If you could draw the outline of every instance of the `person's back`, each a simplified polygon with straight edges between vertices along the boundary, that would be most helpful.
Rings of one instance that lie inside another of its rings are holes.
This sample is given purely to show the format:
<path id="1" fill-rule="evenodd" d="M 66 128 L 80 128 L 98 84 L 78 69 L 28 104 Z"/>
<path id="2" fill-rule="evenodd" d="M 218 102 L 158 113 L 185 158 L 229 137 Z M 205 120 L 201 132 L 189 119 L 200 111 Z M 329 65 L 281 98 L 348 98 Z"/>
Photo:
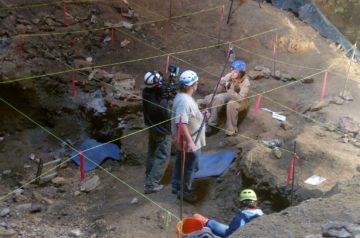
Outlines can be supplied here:
<path id="1" fill-rule="evenodd" d="M 166 134 L 167 135 L 171 134 L 171 124 L 170 120 L 171 113 L 168 104 L 168 100 L 161 98 L 161 94 L 159 89 L 155 87 L 151 88 L 145 87 L 142 93 L 143 102 L 143 106 L 144 122 L 146 126 L 152 126 L 158 124 L 160 124 L 152 128 L 162 134 Z"/>

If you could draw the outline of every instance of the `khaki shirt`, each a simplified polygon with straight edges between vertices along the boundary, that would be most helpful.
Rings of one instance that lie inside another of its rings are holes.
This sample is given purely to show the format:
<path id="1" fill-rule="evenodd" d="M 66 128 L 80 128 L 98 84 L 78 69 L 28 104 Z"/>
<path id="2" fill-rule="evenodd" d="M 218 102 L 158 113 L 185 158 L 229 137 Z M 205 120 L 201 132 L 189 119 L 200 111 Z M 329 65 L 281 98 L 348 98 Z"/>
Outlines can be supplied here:
<path id="1" fill-rule="evenodd" d="M 232 82 L 231 77 L 231 72 L 221 78 L 218 92 L 227 92 L 231 99 L 231 100 L 238 101 L 238 102 L 242 100 L 247 97 L 249 92 L 250 86 L 250 81 L 247 75 L 244 75 L 243 78 L 244 78 L 242 82 L 238 85 L 236 85 Z M 229 84 L 230 88 L 228 89 L 227 90 Z"/>

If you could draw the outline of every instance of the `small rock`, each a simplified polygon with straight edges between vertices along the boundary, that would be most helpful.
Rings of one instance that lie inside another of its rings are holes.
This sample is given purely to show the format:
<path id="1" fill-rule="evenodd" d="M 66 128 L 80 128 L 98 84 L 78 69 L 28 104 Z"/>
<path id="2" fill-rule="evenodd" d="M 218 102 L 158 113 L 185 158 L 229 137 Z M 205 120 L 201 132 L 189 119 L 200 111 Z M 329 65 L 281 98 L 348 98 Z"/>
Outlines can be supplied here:
<path id="1" fill-rule="evenodd" d="M 0 136 L 0 142 L 4 140 L 5 137 L 4 136 Z"/>
<path id="2" fill-rule="evenodd" d="M 348 91 L 345 90 L 341 92 L 340 91 L 339 96 L 345 100 L 346 101 L 353 101 L 353 97 L 351 93 Z"/>
<path id="3" fill-rule="evenodd" d="M 65 178 L 61 177 L 56 177 L 52 179 L 51 182 L 56 185 L 61 185 L 65 184 Z"/>
<path id="4" fill-rule="evenodd" d="M 34 160 L 36 158 L 35 155 L 36 154 L 31 153 L 29 157 L 30 160 Z"/>
<path id="5" fill-rule="evenodd" d="M 17 238 L 17 232 L 15 230 L 11 229 L 5 229 L 4 227 L 0 227 L 0 237 L 3 238 Z"/>
<path id="6" fill-rule="evenodd" d="M 347 227 L 348 223 L 342 222 L 331 222 L 333 221 L 326 223 L 321 226 L 322 230 L 322 233 L 324 237 L 332 237 L 345 238 L 349 238 L 353 237 L 346 229 L 346 225 Z"/>
<path id="7" fill-rule="evenodd" d="M 106 36 L 103 41 L 103 43 L 105 43 L 110 42 L 112 38 L 110 36 Z"/>
<path id="8" fill-rule="evenodd" d="M 131 201 L 132 206 L 133 205 L 138 203 L 139 202 L 138 198 L 134 197 Z"/>
<path id="9" fill-rule="evenodd" d="M 78 196 L 82 193 L 81 192 L 77 190 L 77 191 L 74 192 L 74 196 Z"/>
<path id="10" fill-rule="evenodd" d="M 278 159 L 281 159 L 282 154 L 281 150 L 277 147 L 275 147 L 272 151 L 274 156 Z"/>
<path id="11" fill-rule="evenodd" d="M 32 203 L 23 203 L 25 204 L 21 204 L 16 207 L 18 210 L 30 210 L 32 206 Z"/>
<path id="12" fill-rule="evenodd" d="M 310 111 L 315 112 L 313 111 L 318 111 L 328 106 L 329 105 L 329 101 L 327 100 L 324 100 L 316 102 L 312 107 L 311 105 Z"/>
<path id="13" fill-rule="evenodd" d="M 130 41 L 126 39 L 122 41 L 120 45 L 121 45 L 121 48 L 123 48 L 127 46 L 127 45 L 131 43 L 131 41 Z"/>
<path id="14" fill-rule="evenodd" d="M 290 81 L 295 79 L 289 74 L 284 73 L 282 74 L 281 75 L 281 80 L 284 81 Z"/>
<path id="15" fill-rule="evenodd" d="M 1 173 L 3 173 L 3 175 L 7 175 L 11 174 L 12 171 L 10 170 L 5 170 Z"/>
<path id="16" fill-rule="evenodd" d="M 100 80 L 104 81 L 108 83 L 113 79 L 114 75 L 109 73 L 104 70 L 100 69 L 96 69 L 94 70 L 89 74 L 88 79 L 89 81 L 93 79 L 94 77 L 96 80 Z"/>
<path id="17" fill-rule="evenodd" d="M 26 169 L 31 168 L 31 165 L 25 164 L 24 165 L 25 170 Z"/>
<path id="18" fill-rule="evenodd" d="M 272 76 L 276 79 L 280 80 L 281 78 L 281 72 L 278 70 L 276 70 L 273 74 Z"/>
<path id="19" fill-rule="evenodd" d="M 260 79 L 264 77 L 264 75 L 262 71 L 256 71 L 252 70 L 247 73 L 247 74 L 250 78 L 251 80 L 255 80 Z"/>
<path id="20" fill-rule="evenodd" d="M 333 99 L 329 102 L 337 105 L 342 105 L 343 104 L 345 100 L 343 99 L 339 96 L 337 96 L 333 97 Z"/>
<path id="21" fill-rule="evenodd" d="M 285 121 L 281 123 L 280 126 L 282 129 L 286 130 L 290 130 L 294 128 L 294 126 L 290 123 L 286 121 Z"/>
<path id="22" fill-rule="evenodd" d="M 312 78 L 304 78 L 306 79 L 301 79 L 301 82 L 304 84 L 310 84 L 314 82 L 314 79 Z"/>
<path id="23" fill-rule="evenodd" d="M 75 230 L 71 230 L 69 234 L 70 236 L 75 237 L 80 237 L 82 234 L 80 230 L 81 229 L 73 229 Z"/>
<path id="24" fill-rule="evenodd" d="M 98 23 L 98 20 L 96 16 L 94 15 L 92 15 L 90 21 L 90 22 L 94 24 Z"/>
<path id="25" fill-rule="evenodd" d="M 0 216 L 3 217 L 4 217 L 10 213 L 10 209 L 8 208 L 3 208 L 0 212 Z"/>
<path id="26" fill-rule="evenodd" d="M 356 147 L 360 148 L 360 142 L 358 141 L 353 141 L 351 142 L 353 146 L 354 145 Z"/>
<path id="27" fill-rule="evenodd" d="M 93 58 L 91 57 L 87 57 L 86 60 L 87 62 L 92 63 L 93 62 Z"/>
<path id="28" fill-rule="evenodd" d="M 42 200 L 48 205 L 52 205 L 53 203 L 54 202 L 50 199 L 45 197 L 42 197 Z"/>
<path id="29" fill-rule="evenodd" d="M 25 195 L 19 194 L 17 195 L 15 195 L 14 199 L 13 197 L 14 202 L 18 202 L 16 203 L 21 202 L 28 200 L 27 199 L 27 197 Z"/>
<path id="30" fill-rule="evenodd" d="M 32 204 L 32 205 L 29 211 L 31 212 L 29 213 L 38 213 L 42 211 L 42 206 L 38 204 Z"/>
<path id="31" fill-rule="evenodd" d="M 341 117 L 338 123 L 338 126 L 341 131 L 345 133 L 349 133 L 358 134 L 359 130 L 360 130 L 359 125 L 352 117 L 348 116 Z"/>
<path id="32" fill-rule="evenodd" d="M 15 196 L 20 195 L 24 192 L 24 190 L 20 188 L 17 189 L 13 192 Z"/>
<path id="33" fill-rule="evenodd" d="M 90 178 L 83 181 L 80 187 L 80 191 L 85 192 L 89 192 L 93 190 L 98 186 L 100 185 L 100 180 L 99 176 L 95 175 L 94 176 Z"/>
<path id="34" fill-rule="evenodd" d="M 337 130 L 335 129 L 337 129 L 335 125 L 331 124 L 327 124 L 323 127 L 328 131 L 333 132 Z"/>

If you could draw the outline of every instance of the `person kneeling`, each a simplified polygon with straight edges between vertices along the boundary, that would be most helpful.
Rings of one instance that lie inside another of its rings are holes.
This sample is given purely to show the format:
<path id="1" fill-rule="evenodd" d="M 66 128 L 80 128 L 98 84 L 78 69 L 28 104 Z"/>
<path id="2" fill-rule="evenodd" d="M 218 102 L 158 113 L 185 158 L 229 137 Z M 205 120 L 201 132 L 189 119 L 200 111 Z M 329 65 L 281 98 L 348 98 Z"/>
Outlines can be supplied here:
<path id="1" fill-rule="evenodd" d="M 224 224 L 212 219 L 209 219 L 199 214 L 194 214 L 194 218 L 198 219 L 202 222 L 204 226 L 209 227 L 213 233 L 217 236 L 222 237 L 227 237 L 237 230 L 238 228 L 242 227 L 247 223 L 256 218 L 264 215 L 263 211 L 257 208 L 257 198 L 256 194 L 253 190 L 249 189 L 244 189 L 240 194 L 239 198 L 241 206 L 241 208 L 235 216 L 228 225 Z"/>

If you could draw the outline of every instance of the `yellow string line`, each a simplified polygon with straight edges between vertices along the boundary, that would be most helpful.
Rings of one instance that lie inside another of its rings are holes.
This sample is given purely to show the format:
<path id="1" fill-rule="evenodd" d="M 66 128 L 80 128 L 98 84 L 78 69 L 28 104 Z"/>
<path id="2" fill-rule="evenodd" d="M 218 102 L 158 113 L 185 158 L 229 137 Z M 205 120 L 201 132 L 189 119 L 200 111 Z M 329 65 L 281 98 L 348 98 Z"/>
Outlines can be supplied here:
<path id="1" fill-rule="evenodd" d="M 47 36 L 51 36 L 66 35 L 84 33 L 100 31 L 104 30 L 111 29 L 121 28 L 123 26 L 116 26 L 116 24 L 113 26 L 99 28 L 95 28 L 82 30 L 70 31 L 63 32 L 43 33 L 25 34 L 21 34 L 8 37 L 11 39 L 21 37 L 32 37 Z M 193 16 L 207 12 L 215 10 L 223 6 L 215 6 L 217 7 L 207 8 L 209 9 L 204 9 L 186 14 L 171 17 L 170 20 L 175 19 L 191 16 Z M 163 18 L 155 20 L 153 20 L 137 23 L 132 24 L 133 26 L 137 26 L 142 25 L 155 23 L 164 21 L 170 19 L 167 17 L 163 17 Z"/>
<path id="2" fill-rule="evenodd" d="M 308 116 L 302 114 L 290 108 L 285 105 L 278 102 L 264 95 L 262 95 L 264 98 L 289 110 L 302 117 L 310 120 L 320 125 L 320 126 L 324 126 L 327 124 L 316 120 Z M 182 25 L 177 23 L 172 23 L 190 31 L 200 35 L 203 36 L 214 39 L 218 39 L 217 38 L 194 30 L 192 28 L 186 27 Z M 218 76 L 206 70 L 178 57 L 174 56 L 173 57 L 187 64 L 191 65 L 200 70 L 216 77 L 218 77 Z M 235 44 L 234 43 L 235 47 L 236 47 L 246 52 L 266 59 L 271 61 L 275 61 L 271 58 L 263 55 L 261 55 L 253 52 L 243 48 Z M 304 68 L 316 70 L 323 70 L 321 69 L 308 67 L 300 65 L 293 64 L 278 60 L 276 60 L 276 62 Z M 161 15 L 140 6 L 136 4 L 132 3 L 132 5 L 137 5 L 138 7 L 143 9 L 158 16 L 162 16 Z M 138 39 L 137 40 L 146 45 L 161 51 L 161 52 L 165 52 L 160 49 L 153 46 L 142 41 Z M 331 72 L 337 74 L 340 76 L 345 77 L 345 75 L 341 74 L 340 75 L 338 73 L 329 70 L 329 72 Z M 347 54 L 351 49 L 344 53 Z M 260 95 L 256 91 L 256 95 Z M 335 130 L 339 131 L 341 130 L 337 129 Z M 134 35 L 133 38 L 135 38 Z M 331 123 L 326 123 L 329 124 Z"/>
<path id="3" fill-rule="evenodd" d="M 165 56 L 170 55 L 182 54 L 192 52 L 208 49 L 215 48 L 219 46 L 228 44 L 228 42 L 224 43 L 215 44 L 203 47 L 191 49 L 175 52 L 153 56 L 143 58 L 124 61 L 117 62 L 106 64 L 96 66 L 79 68 L 74 70 L 78 71 L 85 70 L 90 70 L 118 65 L 126 64 L 131 63 L 138 62 Z M 5 81 L 1 81 L 0 84 L 6 84 L 10 83 L 39 78 L 50 76 L 67 73 L 72 72 L 74 69 L 70 70 L 65 70 L 52 73 L 43 74 L 41 75 L 37 75 L 21 78 L 10 80 Z M 277 28 L 273 28 L 264 32 L 258 33 L 251 36 L 241 38 L 236 40 L 230 41 L 230 43 L 237 42 L 256 37 L 277 30 Z"/>
<path id="4" fill-rule="evenodd" d="M 191 63 L 176 56 L 173 56 L 174 58 L 192 66 L 200 70 L 209 74 L 210 75 L 217 77 L 220 77 L 202 68 Z M 166 52 L 141 40 L 136 37 L 129 34 L 125 32 L 119 30 L 120 32 L 132 37 L 136 40 L 145 45 L 160 51 L 161 52 Z M 267 148 L 260 140 L 258 140 L 245 136 L 244 136 L 240 134 L 236 134 L 246 139 L 250 139 L 256 142 L 257 142 L 264 147 Z M 293 152 L 289 150 L 283 148 L 279 148 L 279 149 L 292 154 Z M 213 127 L 224 131 L 227 132 L 227 130 L 226 129 L 210 125 Z M 261 94 L 256 94 L 256 95 L 252 95 L 251 97 L 256 97 L 254 96 L 259 95 Z M 267 98 L 266 96 L 263 97 Z M 281 105 L 282 104 L 278 103 L 279 104 Z M 219 106 L 224 106 L 222 105 L 221 105 Z M 215 108 L 215 107 L 216 106 L 212 107 Z M 285 108 L 287 107 L 285 106 L 284 106 Z"/>
<path id="5" fill-rule="evenodd" d="M 210 38 L 217 39 L 217 38 L 194 30 L 191 28 L 189 28 L 177 23 L 174 23 L 174 24 L 191 31 L 202 36 L 204 36 Z M 262 57 L 269 60 L 274 61 L 272 58 L 252 52 L 241 47 L 235 44 L 234 43 L 235 47 L 236 47 L 248 53 L 253 54 L 257 56 Z M 175 58 L 179 60 L 195 67 L 216 77 L 218 77 L 217 76 L 204 69 L 200 67 L 195 66 L 195 65 L 180 58 L 175 56 L 172 56 Z M 314 68 L 293 64 L 282 61 L 277 61 L 277 62 L 294 66 L 296 66 L 304 68 L 318 70 L 322 70 L 318 73 L 320 73 L 324 72 L 323 69 Z M 138 7 L 143 9 L 157 16 L 161 16 L 161 15 L 157 13 L 142 7 L 139 5 L 132 2 L 132 5 L 138 6 Z M 146 45 L 151 46 L 151 47 L 161 51 L 161 52 L 165 52 L 160 49 L 141 41 L 142 40 L 136 39 Z M 287 106 L 281 104 L 277 102 L 276 101 L 277 104 L 287 108 Z M 271 100 L 272 100 L 264 95 L 263 95 L 266 99 Z M 305 118 L 312 119 L 310 118 L 300 114 L 302 116 Z M 312 75 L 305 78 L 311 77 L 316 75 Z M 264 93 L 259 93 L 261 94 L 255 94 L 257 95 L 261 95 Z M 332 68 L 330 66 L 328 69 Z M 294 111 L 298 114 L 299 114 L 298 112 Z M 313 119 L 315 123 L 316 120 Z M 341 76 L 345 76 L 343 75 L 341 74 Z M 124 33 L 126 32 L 121 31 Z M 337 73 L 335 72 L 334 72 L 332 73 Z"/>
<path id="6" fill-rule="evenodd" d="M 63 4 L 64 1 L 53 1 L 55 2 L 50 2 L 35 4 L 31 4 L 23 6 L 18 6 L 4 7 L 0 8 L 0 12 L 2 10 L 14 10 L 23 9 L 36 8 L 49 6 L 59 4 Z M 66 0 L 65 3 L 68 4 L 74 4 L 92 2 L 97 2 L 101 3 L 105 1 L 106 2 L 117 2 L 121 0 Z"/>
<path id="7" fill-rule="evenodd" d="M 321 68 L 316 68 L 287 62 L 276 59 L 275 62 L 300 68 L 315 70 L 320 71 L 323 69 Z M 204 37 L 215 39 L 217 40 L 218 38 L 192 29 L 192 28 L 187 27 L 175 22 L 172 22 L 173 24 L 195 33 Z M 239 49 L 243 51 L 265 59 L 274 62 L 274 59 L 270 57 L 260 54 L 254 52 L 241 47 L 235 43 L 234 42 L 234 46 Z M 132 5 L 139 7 L 139 8 L 151 13 L 156 16 L 158 16 L 162 17 L 162 15 L 141 6 L 137 4 L 132 2 Z M 347 77 L 342 73 L 334 71 L 329 71 L 329 73 L 332 73 L 337 75 L 343 78 Z M 352 48 L 345 52 L 344 53 L 345 55 L 352 50 Z M 280 28 L 277 30 L 281 30 L 284 28 Z"/>
<path id="8" fill-rule="evenodd" d="M 318 121 L 307 116 L 303 115 L 296 111 L 288 107 L 287 106 L 273 100 L 271 98 L 264 95 L 265 92 L 261 93 L 258 93 L 249 97 L 254 97 L 258 95 L 261 95 L 268 100 L 281 106 L 291 111 L 304 118 L 310 119 L 311 120 L 322 126 L 326 125 L 325 124 Z M 176 59 L 192 66 L 196 68 L 213 76 L 218 77 L 218 76 L 209 71 L 205 69 L 195 65 L 183 59 L 176 56 L 172 56 Z M 162 52 L 166 52 L 149 44 L 142 41 L 135 37 L 133 37 L 133 38 L 146 45 L 158 50 Z M 280 148 L 280 149 L 290 153 L 292 154 L 293 152 L 286 149 Z M 220 129 L 224 131 L 228 131 L 227 130 L 219 127 L 213 126 L 214 127 L 218 129 Z M 249 138 L 250 137 L 243 136 L 239 134 L 238 135 L 244 138 L 249 139 Z M 254 139 L 250 138 L 255 141 L 260 143 L 261 141 Z M 314 76 L 316 75 L 306 76 L 305 78 Z M 320 73 L 324 72 L 324 69 L 322 72 L 318 72 Z M 261 145 L 263 145 L 262 142 Z M 265 146 L 264 146 L 264 147 L 268 148 Z M 330 65 L 329 68 L 331 67 Z M 283 85 L 286 86 L 288 85 Z"/>
<path id="9" fill-rule="evenodd" d="M 81 152 L 76 149 L 70 145 L 69 145 L 60 138 L 36 122 L 16 108 L 11 105 L 0 97 L 0 100 L 7 104 L 19 113 L 28 119 L 54 137 L 58 140 L 64 143 L 70 147 L 73 151 L 77 152 L 77 154 L 54 167 L 43 173 L 39 176 L 22 185 L 20 188 L 22 188 L 31 183 L 35 181 L 39 178 L 47 174 L 66 163 L 73 158 L 77 156 Z M 176 218 L 178 221 L 179 219 L 175 214 L 168 210 L 162 207 L 157 203 L 152 200 L 145 195 L 138 191 L 130 185 L 102 167 L 86 156 L 84 154 L 84 157 L 93 163 L 97 165 L 108 174 L 125 185 L 129 188 L 137 193 L 152 203 Z M 127 135 L 95 146 L 82 151 L 84 153 L 91 150 L 98 148 L 107 144 L 112 143 L 119 140 L 139 133 L 151 128 L 170 121 L 174 118 L 169 119 L 161 122 L 143 129 Z M 0 198 L 0 202 L 1 201 L 11 195 L 15 190 Z M 65 62 L 59 61 L 64 64 L 67 65 Z M 51 56 L 54 56 L 49 53 Z M 109 84 L 113 87 L 113 85 Z"/>
<path id="10" fill-rule="evenodd" d="M 58 165 L 50 169 L 43 173 L 39 176 L 27 182 L 18 188 L 17 189 L 21 189 L 37 180 L 39 178 L 62 166 L 80 153 L 78 150 L 67 143 L 59 137 L 41 125 L 21 111 L 9 103 L 0 96 L 0 100 L 5 104 L 30 121 L 39 127 L 44 131 L 59 141 L 67 145 L 71 149 L 77 153 L 77 154 L 72 157 L 67 159 Z M 177 216 L 170 211 L 164 208 L 134 188 L 130 185 L 113 174 L 89 158 L 85 154 L 84 157 L 94 164 L 98 165 L 98 167 L 117 180 L 121 182 L 129 188 L 152 203 L 157 206 L 161 209 L 167 212 L 177 219 L 180 220 Z M 171 118 L 164 121 L 137 131 L 121 137 L 99 145 L 87 149 L 82 152 L 86 152 L 99 147 L 113 142 L 119 140 L 138 134 L 149 129 L 157 126 L 172 120 L 175 118 Z M 0 198 L 0 202 L 7 198 L 16 191 L 16 189 L 1 197 Z"/>

